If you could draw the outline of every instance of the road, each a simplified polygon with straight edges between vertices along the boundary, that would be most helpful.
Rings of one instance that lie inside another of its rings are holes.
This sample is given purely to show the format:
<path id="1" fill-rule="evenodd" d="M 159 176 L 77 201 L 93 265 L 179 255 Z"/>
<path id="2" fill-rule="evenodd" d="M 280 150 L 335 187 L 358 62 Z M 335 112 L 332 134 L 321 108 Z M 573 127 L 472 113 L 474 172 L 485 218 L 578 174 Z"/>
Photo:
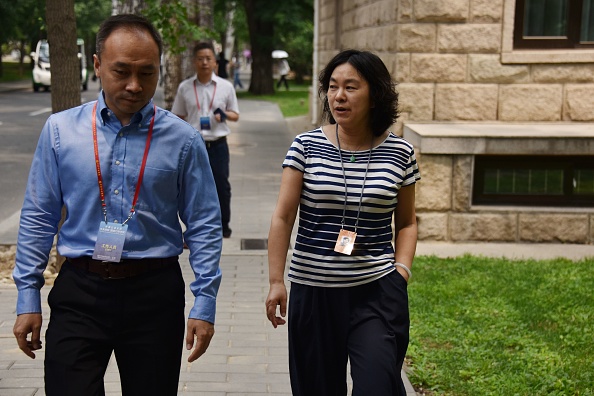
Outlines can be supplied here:
<path id="1" fill-rule="evenodd" d="M 19 215 L 22 204 L 32 157 L 42 128 L 51 112 L 51 92 L 33 92 L 32 87 L 25 90 L 6 92 L 0 92 L 0 244 L 15 244 L 17 235 Z M 82 103 L 96 99 L 99 87 L 98 82 L 89 81 L 89 89 L 81 94 Z M 162 106 L 162 88 L 158 87 L 155 97 L 157 105 Z"/>

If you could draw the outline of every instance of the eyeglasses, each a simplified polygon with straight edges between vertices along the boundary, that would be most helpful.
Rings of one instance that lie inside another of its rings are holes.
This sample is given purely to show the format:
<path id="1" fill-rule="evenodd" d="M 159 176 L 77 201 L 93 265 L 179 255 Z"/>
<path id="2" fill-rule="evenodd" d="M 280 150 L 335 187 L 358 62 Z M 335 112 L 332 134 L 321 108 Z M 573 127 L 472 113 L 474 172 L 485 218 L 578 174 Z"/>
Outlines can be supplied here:
<path id="1" fill-rule="evenodd" d="M 211 62 L 212 60 L 212 58 L 210 57 L 198 57 L 196 58 L 195 58 L 197 62 L 201 63 L 206 62 Z"/>

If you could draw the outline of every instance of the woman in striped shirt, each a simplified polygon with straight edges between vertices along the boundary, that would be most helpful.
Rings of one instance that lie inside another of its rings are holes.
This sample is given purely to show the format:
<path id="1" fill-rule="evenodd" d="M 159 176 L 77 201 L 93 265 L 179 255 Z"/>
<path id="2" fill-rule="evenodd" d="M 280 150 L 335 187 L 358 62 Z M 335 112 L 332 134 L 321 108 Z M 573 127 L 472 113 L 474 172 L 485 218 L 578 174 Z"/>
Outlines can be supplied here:
<path id="1" fill-rule="evenodd" d="M 284 272 L 293 226 L 299 209 L 299 225 L 288 274 L 291 285 L 291 297 L 288 311 L 290 376 L 293 395 L 310 396 L 346 395 L 347 391 L 346 378 L 347 361 L 350 361 L 354 395 L 406 395 L 400 374 L 408 343 L 409 323 L 407 285 L 416 248 L 417 228 L 415 209 L 415 182 L 420 179 L 413 146 L 387 129 L 396 121 L 398 95 L 389 71 L 379 57 L 367 51 L 347 50 L 336 55 L 321 73 L 319 93 L 324 102 L 324 115 L 330 123 L 296 137 L 285 158 L 278 203 L 272 218 L 269 239 L 269 268 L 270 290 L 266 302 L 267 317 L 274 327 L 285 324 L 287 300 Z"/>

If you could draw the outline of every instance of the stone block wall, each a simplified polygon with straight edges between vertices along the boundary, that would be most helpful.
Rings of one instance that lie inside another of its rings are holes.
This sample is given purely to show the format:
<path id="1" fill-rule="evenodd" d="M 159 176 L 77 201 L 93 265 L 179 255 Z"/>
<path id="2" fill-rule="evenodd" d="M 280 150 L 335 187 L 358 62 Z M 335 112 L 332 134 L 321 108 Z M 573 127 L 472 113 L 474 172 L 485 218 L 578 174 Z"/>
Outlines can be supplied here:
<path id="1" fill-rule="evenodd" d="M 566 209 L 511 207 L 471 207 L 472 170 L 473 160 L 471 155 L 435 155 L 417 154 L 417 159 L 420 165 L 422 179 L 416 186 L 417 203 L 418 235 L 419 240 L 426 240 L 460 242 L 512 242 L 535 243 L 565 243 L 594 244 L 594 210 Z"/>
<path id="2" fill-rule="evenodd" d="M 340 49 L 359 48 L 373 51 L 383 59 L 399 85 L 401 111 L 404 121 L 491 121 L 514 122 L 530 121 L 545 122 L 594 122 L 594 62 L 574 63 L 559 61 L 559 54 L 550 58 L 551 62 L 503 63 L 502 58 L 503 47 L 507 45 L 505 35 L 505 17 L 513 19 L 515 1 L 508 0 L 317 0 L 319 9 L 319 39 L 317 44 L 320 68 Z"/>

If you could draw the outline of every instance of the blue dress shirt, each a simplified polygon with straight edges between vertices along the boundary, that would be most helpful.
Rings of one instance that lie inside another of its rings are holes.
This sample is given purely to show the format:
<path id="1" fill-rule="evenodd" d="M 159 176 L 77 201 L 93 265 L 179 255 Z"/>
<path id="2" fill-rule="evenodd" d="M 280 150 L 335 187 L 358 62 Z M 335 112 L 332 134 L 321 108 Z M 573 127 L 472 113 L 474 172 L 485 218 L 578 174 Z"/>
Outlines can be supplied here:
<path id="1" fill-rule="evenodd" d="M 190 249 L 190 262 L 196 279 L 189 286 L 196 299 L 188 317 L 214 323 L 217 294 L 221 279 L 219 264 L 222 245 L 222 235 L 219 204 L 216 189 L 203 139 L 195 129 L 168 111 L 158 108 L 155 120 L 152 139 L 135 213 L 128 225 L 122 259 L 162 258 L 180 255 L 183 251 L 182 231 L 179 219 L 187 226 L 184 238 Z M 68 213 L 60 230 L 57 247 L 59 253 L 66 257 L 92 256 L 100 224 L 103 219 L 94 155 L 92 132 L 92 111 L 95 101 L 50 116 L 43 129 L 33 159 L 20 220 L 14 276 L 18 291 L 17 314 L 41 312 L 40 290 L 44 283 L 43 275 L 61 216 L 61 209 L 64 204 Z M 129 125 L 123 126 L 106 105 L 102 94 L 99 94 L 97 110 L 97 126 L 98 146 L 109 222 L 124 222 L 130 212 L 144 151 L 150 120 L 154 113 L 152 101 L 132 117 Z"/>

